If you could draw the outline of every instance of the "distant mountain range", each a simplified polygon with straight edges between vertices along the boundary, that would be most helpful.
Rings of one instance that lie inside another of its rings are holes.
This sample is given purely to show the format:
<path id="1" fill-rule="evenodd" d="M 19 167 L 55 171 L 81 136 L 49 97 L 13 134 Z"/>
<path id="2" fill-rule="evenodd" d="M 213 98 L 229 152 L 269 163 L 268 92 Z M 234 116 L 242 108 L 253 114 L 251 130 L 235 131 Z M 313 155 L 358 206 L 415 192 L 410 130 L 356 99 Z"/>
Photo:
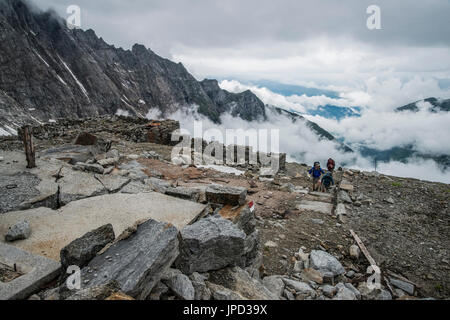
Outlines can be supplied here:
<path id="1" fill-rule="evenodd" d="M 420 100 L 396 109 L 397 112 L 401 112 L 408 111 L 418 112 L 420 110 L 418 106 L 418 104 L 422 103 L 426 103 L 430 104 L 430 107 L 428 111 L 435 112 L 443 111 L 446 112 L 450 111 L 450 99 L 442 100 L 444 99 L 438 99 L 433 97 L 422 100 Z"/>

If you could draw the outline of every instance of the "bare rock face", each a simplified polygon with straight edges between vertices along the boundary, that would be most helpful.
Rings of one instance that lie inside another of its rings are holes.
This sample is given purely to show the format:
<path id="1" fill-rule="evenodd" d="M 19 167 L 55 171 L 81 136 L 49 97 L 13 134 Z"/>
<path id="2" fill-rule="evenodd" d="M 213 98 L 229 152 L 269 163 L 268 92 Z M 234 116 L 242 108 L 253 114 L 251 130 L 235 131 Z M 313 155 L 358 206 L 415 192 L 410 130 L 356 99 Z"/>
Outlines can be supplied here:
<path id="1" fill-rule="evenodd" d="M 90 260 L 94 258 L 98 252 L 115 239 L 113 227 L 111 224 L 107 224 L 86 234 L 72 242 L 61 250 L 60 257 L 62 266 L 64 270 L 69 266 L 76 265 L 81 268 L 88 264 Z"/>
<path id="2" fill-rule="evenodd" d="M 180 255 L 175 263 L 176 267 L 186 274 L 191 274 L 194 272 L 207 272 L 213 270 L 218 270 L 228 266 L 241 265 L 245 265 L 245 245 L 246 237 L 245 233 L 236 227 L 232 222 L 220 217 L 213 216 L 201 220 L 193 224 L 182 229 L 181 232 Z"/>
<path id="3" fill-rule="evenodd" d="M 137 227 L 137 231 L 129 237 L 114 244 L 106 250 L 103 254 L 96 257 L 81 271 L 82 286 L 82 290 L 115 282 L 120 291 L 136 299 L 143 299 L 147 298 L 153 288 L 172 264 L 178 255 L 178 232 L 176 228 L 170 225 L 152 220 L 148 220 Z"/>

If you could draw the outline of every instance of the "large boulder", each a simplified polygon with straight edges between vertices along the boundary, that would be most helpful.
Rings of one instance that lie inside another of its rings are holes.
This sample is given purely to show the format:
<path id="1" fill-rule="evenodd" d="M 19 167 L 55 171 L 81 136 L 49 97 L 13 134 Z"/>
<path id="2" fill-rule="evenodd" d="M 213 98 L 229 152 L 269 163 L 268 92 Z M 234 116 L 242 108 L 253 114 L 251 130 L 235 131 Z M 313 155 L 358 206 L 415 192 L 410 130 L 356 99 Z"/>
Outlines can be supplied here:
<path id="1" fill-rule="evenodd" d="M 235 206 L 244 204 L 247 195 L 247 191 L 245 188 L 224 186 L 220 185 L 211 185 L 206 188 L 206 197 L 207 201 L 212 203 L 219 204 L 225 204 L 223 205 L 229 204 Z"/>
<path id="2" fill-rule="evenodd" d="M 185 227 L 181 231 L 180 255 L 175 263 L 176 267 L 186 274 L 191 274 L 194 272 L 205 272 L 222 269 L 228 266 L 245 265 L 245 256 L 246 237 L 245 233 L 236 227 L 231 221 L 224 219 L 219 216 L 212 216 Z"/>
<path id="3" fill-rule="evenodd" d="M 110 242 L 114 241 L 115 237 L 113 226 L 111 224 L 107 224 L 90 232 L 75 240 L 63 248 L 60 253 L 60 260 L 64 271 L 69 266 L 76 265 L 81 268 L 87 265 L 96 255 L 103 248 Z"/>
<path id="4" fill-rule="evenodd" d="M 120 291 L 136 299 L 145 299 L 150 293 L 152 289 L 160 280 L 162 276 L 174 262 L 179 253 L 178 248 L 178 232 L 176 228 L 169 224 L 155 221 L 151 219 L 139 225 L 134 233 L 110 246 L 104 253 L 94 258 L 81 272 L 83 282 L 82 289 L 108 284 L 114 281 L 117 285 Z"/>
<path id="5" fill-rule="evenodd" d="M 345 273 L 345 270 L 339 261 L 335 257 L 328 253 L 324 251 L 317 250 L 313 250 L 310 254 L 310 267 L 320 272 L 325 277 L 333 277 L 341 275 Z"/>
<path id="6" fill-rule="evenodd" d="M 273 293 L 264 286 L 262 282 L 257 280 L 253 278 L 244 270 L 238 267 L 233 267 L 215 271 L 210 273 L 209 281 L 213 283 L 218 284 L 235 292 L 236 292 L 245 298 L 251 300 L 277 300 L 280 298 L 279 295 Z"/>

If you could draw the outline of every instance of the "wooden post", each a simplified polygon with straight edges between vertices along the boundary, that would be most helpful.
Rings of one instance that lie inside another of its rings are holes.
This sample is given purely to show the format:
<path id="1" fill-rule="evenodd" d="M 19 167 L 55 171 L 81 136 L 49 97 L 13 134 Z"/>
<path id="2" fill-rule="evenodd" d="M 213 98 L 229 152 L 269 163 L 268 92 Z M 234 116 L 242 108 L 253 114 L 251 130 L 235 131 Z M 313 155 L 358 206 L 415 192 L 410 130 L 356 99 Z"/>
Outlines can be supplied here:
<path id="1" fill-rule="evenodd" d="M 26 125 L 22 127 L 22 138 L 24 145 L 27 162 L 27 168 L 31 169 L 36 167 L 35 158 L 35 151 L 33 142 L 32 131 L 32 127 L 28 125 Z"/>

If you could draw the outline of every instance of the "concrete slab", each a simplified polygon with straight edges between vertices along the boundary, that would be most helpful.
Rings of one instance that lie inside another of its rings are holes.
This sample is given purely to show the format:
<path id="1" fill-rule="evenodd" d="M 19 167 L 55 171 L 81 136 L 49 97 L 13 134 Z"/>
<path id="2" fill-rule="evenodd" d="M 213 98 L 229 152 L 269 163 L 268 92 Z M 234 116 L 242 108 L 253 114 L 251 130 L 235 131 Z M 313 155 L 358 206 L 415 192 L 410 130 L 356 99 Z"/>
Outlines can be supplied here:
<path id="1" fill-rule="evenodd" d="M 306 210 L 319 212 L 325 214 L 332 214 L 333 205 L 330 203 L 325 202 L 313 201 L 312 201 L 305 200 L 300 202 L 300 203 L 297 207 L 298 210 Z"/>
<path id="2" fill-rule="evenodd" d="M 113 225 L 116 236 L 118 235 L 137 221 L 151 219 L 172 224 L 179 230 L 196 220 L 206 207 L 205 205 L 172 197 L 154 192 L 149 193 L 131 194 L 112 194 L 75 201 L 56 211 L 48 208 L 40 208 L 23 211 L 10 212 L 0 216 L 0 242 L 4 242 L 4 238 L 9 226 L 20 220 L 26 220 L 30 223 L 32 231 L 30 238 L 12 243 L 18 248 L 59 261 L 59 253 L 62 248 L 74 240 L 92 230 L 109 223 Z"/>
<path id="3" fill-rule="evenodd" d="M 39 290 L 40 286 L 45 285 L 59 275 L 61 266 L 59 262 L 37 255 L 27 252 L 13 246 L 2 243 L 0 243 L 0 263 L 13 268 L 16 264 L 17 271 L 23 274 L 19 277 L 9 282 L 4 283 L 0 281 L 0 300 L 21 300 L 27 298 L 38 290 Z"/>

